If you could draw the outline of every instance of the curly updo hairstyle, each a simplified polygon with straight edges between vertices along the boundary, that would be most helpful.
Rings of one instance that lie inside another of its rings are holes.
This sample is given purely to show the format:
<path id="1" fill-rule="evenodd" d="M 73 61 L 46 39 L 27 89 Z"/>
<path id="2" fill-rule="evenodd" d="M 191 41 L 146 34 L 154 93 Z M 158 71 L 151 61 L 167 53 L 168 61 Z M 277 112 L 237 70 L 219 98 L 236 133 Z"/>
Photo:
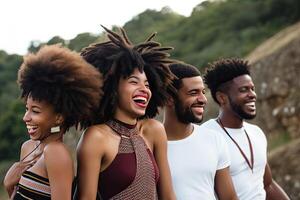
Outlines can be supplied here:
<path id="1" fill-rule="evenodd" d="M 100 108 L 98 114 L 98 123 L 102 123 L 105 122 L 113 117 L 117 106 L 117 91 L 120 78 L 125 78 L 131 75 L 136 68 L 141 72 L 145 72 L 152 92 L 152 96 L 146 110 L 146 114 L 140 118 L 153 118 L 158 112 L 158 107 L 165 105 L 166 102 L 169 97 L 167 90 L 171 85 L 172 80 L 174 76 L 170 71 L 168 65 L 174 61 L 170 59 L 167 51 L 173 49 L 170 47 L 162 47 L 161 44 L 152 40 L 155 34 L 152 34 L 145 42 L 135 45 L 130 41 L 124 29 L 120 28 L 121 35 L 102 26 L 106 31 L 109 40 L 106 42 L 94 44 L 84 49 L 81 53 L 84 59 L 98 69 L 104 75 L 104 85 L 103 87 L 104 95 L 100 103 Z"/>
<path id="2" fill-rule="evenodd" d="M 219 104 L 216 97 L 216 92 L 218 91 L 225 92 L 224 84 L 228 82 L 239 76 L 244 75 L 250 75 L 250 67 L 247 61 L 241 60 L 243 59 L 233 58 L 228 58 L 226 59 L 221 59 L 216 61 L 209 65 L 204 75 L 204 81 L 206 85 L 207 85 L 211 92 L 211 94 L 215 102 Z"/>
<path id="3" fill-rule="evenodd" d="M 43 46 L 36 54 L 30 54 L 24 57 L 24 61 L 19 70 L 17 81 L 21 90 L 21 98 L 26 101 L 28 97 L 30 97 L 38 101 L 44 101 L 53 106 L 55 112 L 61 114 L 64 118 L 63 127 L 67 130 L 72 126 L 79 127 L 79 123 L 81 129 L 85 128 L 91 124 L 94 115 L 93 111 L 98 108 L 102 94 L 101 87 L 103 82 L 100 73 L 94 67 L 89 64 L 77 53 L 69 50 L 58 45 Z"/>

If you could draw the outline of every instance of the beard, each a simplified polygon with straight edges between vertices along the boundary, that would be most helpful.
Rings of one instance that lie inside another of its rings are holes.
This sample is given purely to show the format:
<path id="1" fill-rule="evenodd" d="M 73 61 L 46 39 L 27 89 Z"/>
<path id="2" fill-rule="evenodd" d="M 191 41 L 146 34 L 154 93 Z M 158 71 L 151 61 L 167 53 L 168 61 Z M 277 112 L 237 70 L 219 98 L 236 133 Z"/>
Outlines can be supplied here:
<path id="1" fill-rule="evenodd" d="M 250 120 L 255 118 L 256 116 L 256 114 L 249 114 L 244 111 L 241 105 L 239 105 L 233 102 L 231 98 L 229 96 L 229 99 L 230 105 L 233 111 L 237 114 L 240 119 Z"/>
<path id="2" fill-rule="evenodd" d="M 193 112 L 191 108 L 194 105 L 184 107 L 182 106 L 182 102 L 180 100 L 176 99 L 175 102 L 175 111 L 178 121 L 185 124 L 192 123 L 198 123 L 202 122 L 203 118 L 203 114 L 201 117 L 197 117 Z"/>

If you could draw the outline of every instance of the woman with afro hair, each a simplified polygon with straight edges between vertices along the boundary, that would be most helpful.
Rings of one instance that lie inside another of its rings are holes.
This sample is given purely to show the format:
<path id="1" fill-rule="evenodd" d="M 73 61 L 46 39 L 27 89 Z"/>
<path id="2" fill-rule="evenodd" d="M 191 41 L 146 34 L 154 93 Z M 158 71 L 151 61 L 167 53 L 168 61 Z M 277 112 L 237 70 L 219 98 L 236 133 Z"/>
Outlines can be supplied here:
<path id="1" fill-rule="evenodd" d="M 89 64 L 78 54 L 60 46 L 56 45 L 42 47 L 36 54 L 30 54 L 24 58 L 24 61 L 19 70 L 18 75 L 18 81 L 21 91 L 21 97 L 24 101 L 26 105 L 26 111 L 23 118 L 27 128 L 30 139 L 22 144 L 20 156 L 20 161 L 14 164 L 7 173 L 4 181 L 5 187 L 11 199 L 37 199 L 41 200 L 48 199 L 71 199 L 72 182 L 74 175 L 73 163 L 71 155 L 63 142 L 63 134 L 72 126 L 83 129 L 92 123 L 93 111 L 98 106 L 101 96 L 101 86 L 102 82 L 100 74 L 94 67 Z"/>
<path id="2" fill-rule="evenodd" d="M 173 48 L 163 47 L 158 43 L 152 40 L 155 34 L 151 35 L 146 41 L 137 45 L 132 44 L 122 28 L 119 34 L 103 27 L 106 31 L 109 41 L 91 45 L 83 50 L 81 54 L 85 60 L 98 69 L 103 75 L 104 81 L 103 88 L 104 92 L 96 118 L 98 123 L 86 130 L 79 142 L 77 150 L 78 170 L 78 199 L 123 199 L 136 200 L 175 199 L 171 181 L 170 171 L 167 160 L 167 145 L 166 134 L 162 124 L 152 119 L 158 112 L 158 107 L 165 105 L 168 98 L 167 90 L 170 86 L 173 76 L 168 67 L 172 62 L 167 51 Z M 148 127 L 141 125 L 141 119 L 146 119 Z"/>

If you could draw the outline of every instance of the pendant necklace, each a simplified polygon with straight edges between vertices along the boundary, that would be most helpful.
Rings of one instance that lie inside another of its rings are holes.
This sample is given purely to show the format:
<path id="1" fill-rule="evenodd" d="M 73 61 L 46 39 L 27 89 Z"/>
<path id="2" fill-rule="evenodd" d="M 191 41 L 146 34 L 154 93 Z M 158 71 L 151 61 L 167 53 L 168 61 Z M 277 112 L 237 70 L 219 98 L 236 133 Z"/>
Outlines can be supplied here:
<path id="1" fill-rule="evenodd" d="M 244 152 L 238 144 L 228 132 L 225 128 L 223 124 L 222 123 L 220 118 L 216 118 L 218 119 L 216 120 L 221 127 L 224 131 L 234 143 L 239 150 L 241 154 L 245 160 L 252 172 L 253 174 L 254 161 L 254 157 L 252 144 L 249 136 L 245 129 L 246 128 L 243 128 L 247 138 L 249 145 L 250 153 L 250 157 L 251 161 L 249 161 L 249 160 Z"/>

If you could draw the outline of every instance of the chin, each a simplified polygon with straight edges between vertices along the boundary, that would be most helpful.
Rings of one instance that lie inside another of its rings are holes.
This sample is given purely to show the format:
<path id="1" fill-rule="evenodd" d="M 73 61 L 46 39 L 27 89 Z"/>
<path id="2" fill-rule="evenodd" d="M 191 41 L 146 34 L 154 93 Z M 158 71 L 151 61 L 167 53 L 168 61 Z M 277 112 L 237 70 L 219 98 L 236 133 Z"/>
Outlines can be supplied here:
<path id="1" fill-rule="evenodd" d="M 246 113 L 248 114 L 243 117 L 243 118 L 247 120 L 251 120 L 255 118 L 256 117 L 256 113 L 254 114 L 250 114 Z"/>
<path id="2" fill-rule="evenodd" d="M 30 139 L 36 141 L 40 140 L 39 139 L 38 137 L 30 136 Z"/>
<path id="3" fill-rule="evenodd" d="M 139 118 L 145 115 L 146 112 L 145 111 L 141 112 L 143 111 L 136 111 L 138 112 L 134 112 L 133 114 L 135 118 Z"/>

